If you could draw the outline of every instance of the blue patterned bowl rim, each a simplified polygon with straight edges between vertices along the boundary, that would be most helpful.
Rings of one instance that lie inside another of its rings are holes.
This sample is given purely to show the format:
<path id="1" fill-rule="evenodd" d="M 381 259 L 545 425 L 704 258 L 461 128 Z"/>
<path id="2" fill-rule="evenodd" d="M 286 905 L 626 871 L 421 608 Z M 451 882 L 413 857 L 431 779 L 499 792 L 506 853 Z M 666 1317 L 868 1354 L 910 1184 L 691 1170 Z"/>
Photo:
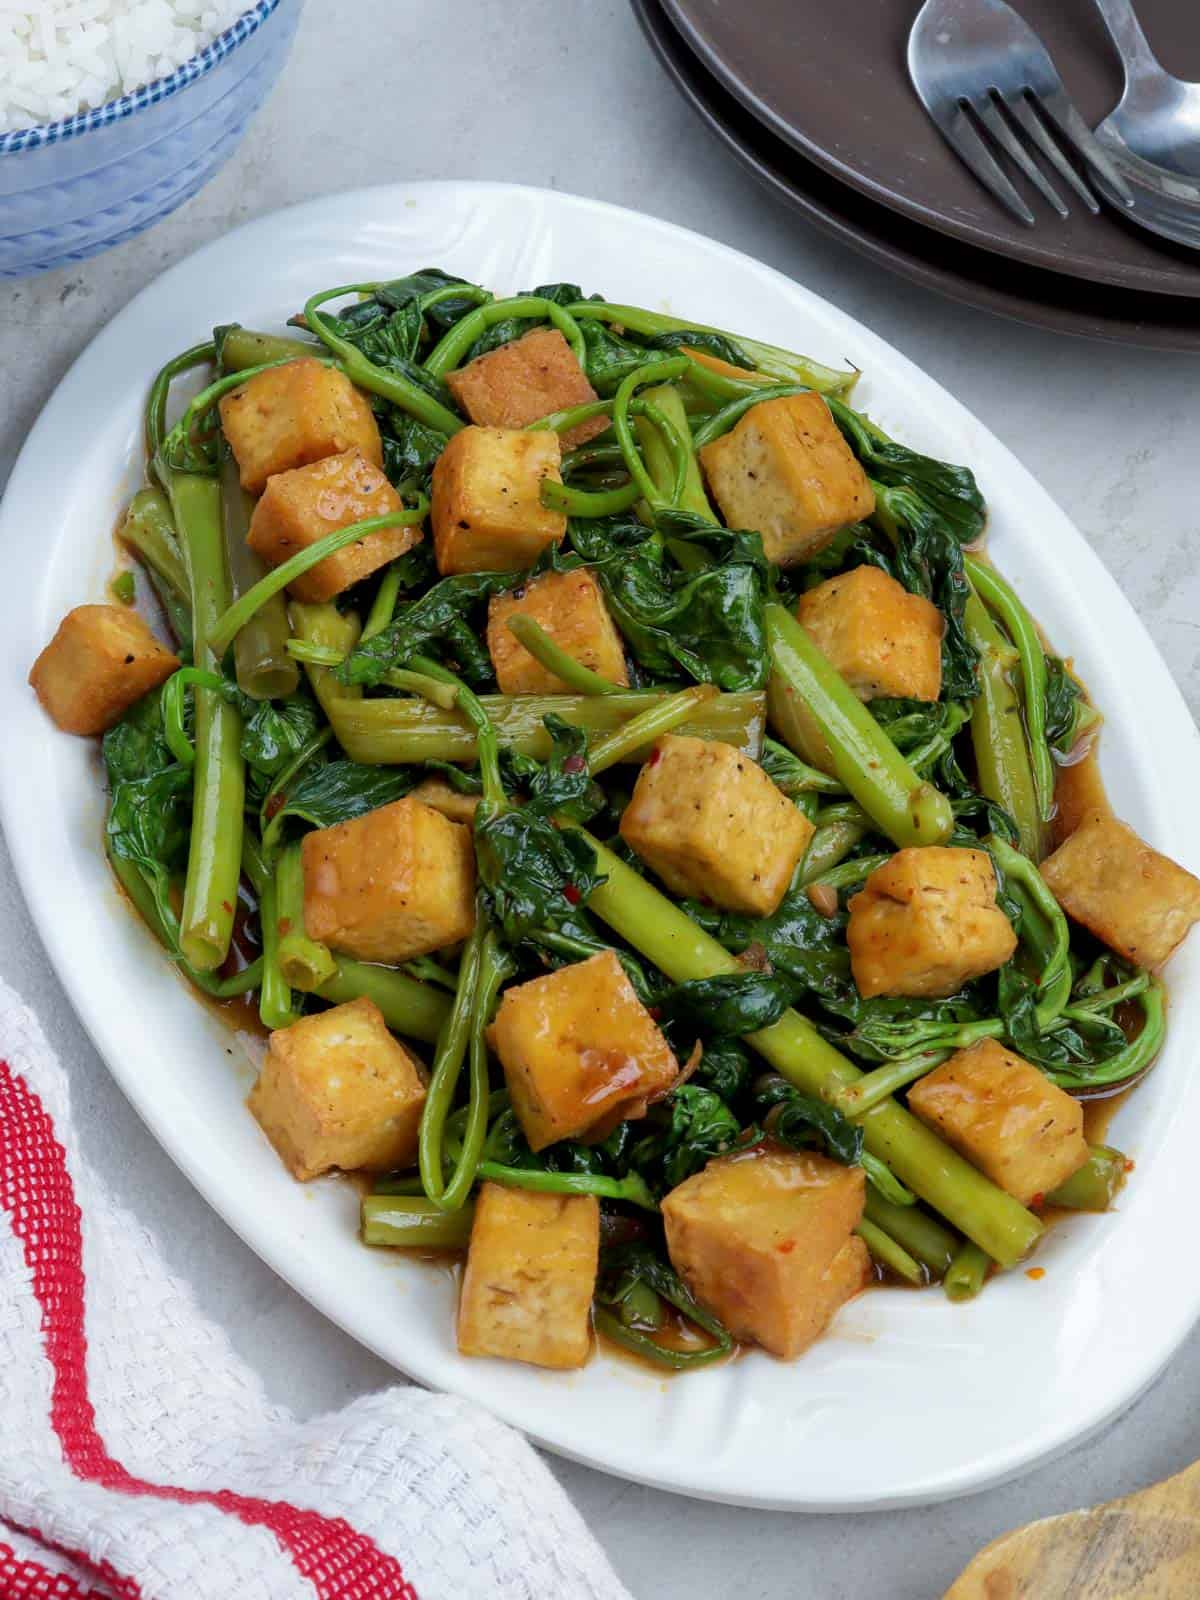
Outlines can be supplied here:
<path id="1" fill-rule="evenodd" d="M 74 137 L 128 118 L 138 112 L 175 94 L 206 74 L 259 29 L 280 4 L 282 0 L 259 0 L 204 48 L 171 73 L 90 110 L 56 122 L 31 126 L 0 135 L 0 155 L 19 153 Z"/>

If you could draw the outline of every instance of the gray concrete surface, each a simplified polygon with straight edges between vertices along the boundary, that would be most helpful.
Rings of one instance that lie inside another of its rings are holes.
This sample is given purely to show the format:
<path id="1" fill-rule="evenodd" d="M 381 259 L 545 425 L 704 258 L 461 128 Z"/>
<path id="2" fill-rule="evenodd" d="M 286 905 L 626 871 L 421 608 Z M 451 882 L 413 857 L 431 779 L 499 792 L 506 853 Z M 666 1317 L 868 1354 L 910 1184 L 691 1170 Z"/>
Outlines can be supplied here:
<path id="1" fill-rule="evenodd" d="M 1071 513 L 1140 611 L 1195 710 L 1200 707 L 1200 514 L 1194 492 L 1197 363 L 1191 359 L 1076 342 L 994 320 L 907 285 L 826 240 L 760 194 L 675 97 L 620 0 L 404 0 L 360 0 L 352 7 L 308 0 L 295 51 L 280 85 L 229 167 L 191 203 L 145 236 L 81 266 L 0 289 L 0 477 L 5 475 L 33 418 L 86 340 L 163 268 L 244 220 L 312 195 L 394 179 L 477 177 L 547 185 L 629 205 L 698 229 L 763 258 L 865 321 L 951 389 L 1006 441 Z M 933 1600 L 981 1543 L 1031 1518 L 1127 1492 L 1181 1468 L 1199 1454 L 1200 1337 L 1193 1337 L 1155 1388 L 1101 1439 L 1003 1489 L 924 1510 L 850 1517 L 788 1517 L 689 1503 L 558 1462 L 556 1468 L 638 1600 L 679 1600 L 701 1593 L 751 1600 Z M 168 1162 L 112 1084 L 49 971 L 0 844 L 0 972 L 37 1007 L 72 1073 L 85 1150 L 124 1202 L 155 1224 L 172 1267 L 186 1276 L 275 1394 L 303 1412 L 319 1412 L 395 1377 L 303 1303 L 222 1225 Z"/>

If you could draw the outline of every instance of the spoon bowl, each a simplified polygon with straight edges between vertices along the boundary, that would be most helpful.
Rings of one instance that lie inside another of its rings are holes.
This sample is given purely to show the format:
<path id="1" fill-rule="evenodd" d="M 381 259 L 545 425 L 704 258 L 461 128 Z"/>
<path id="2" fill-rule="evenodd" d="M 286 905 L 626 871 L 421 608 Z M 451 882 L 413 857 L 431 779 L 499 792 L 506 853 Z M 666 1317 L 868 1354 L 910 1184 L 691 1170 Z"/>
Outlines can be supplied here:
<path id="1" fill-rule="evenodd" d="M 1154 55 L 1129 0 L 1096 0 L 1125 69 L 1125 86 L 1120 102 L 1094 133 L 1136 198 L 1130 219 L 1152 231 L 1186 245 L 1200 248 L 1200 83 L 1185 82 L 1166 72 Z M 1103 174 L 1093 174 L 1093 183 L 1110 199 L 1115 198 Z"/>

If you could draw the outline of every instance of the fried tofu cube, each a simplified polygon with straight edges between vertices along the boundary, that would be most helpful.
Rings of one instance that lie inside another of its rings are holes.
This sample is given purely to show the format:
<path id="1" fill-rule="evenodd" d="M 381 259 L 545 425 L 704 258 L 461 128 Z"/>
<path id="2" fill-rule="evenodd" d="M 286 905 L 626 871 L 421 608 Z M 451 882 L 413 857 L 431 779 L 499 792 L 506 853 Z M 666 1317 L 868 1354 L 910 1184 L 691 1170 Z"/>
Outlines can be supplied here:
<path id="1" fill-rule="evenodd" d="M 360 997 L 271 1032 L 263 1068 L 247 1103 L 292 1176 L 303 1181 L 333 1169 L 381 1171 L 412 1164 L 416 1158 L 419 1126 L 426 1094 L 424 1067 L 391 1034 L 378 1007 L 369 999 Z"/>
<path id="2" fill-rule="evenodd" d="M 766 916 L 778 907 L 814 831 L 813 825 L 779 789 L 757 763 L 730 745 L 670 734 L 660 739 L 639 773 L 631 801 L 620 818 L 620 835 L 675 895 L 707 899 L 725 909 Z"/>
<path id="3" fill-rule="evenodd" d="M 301 849 L 304 884 L 304 917 L 307 934 L 337 950 L 360 960 L 396 963 L 455 944 L 470 935 L 475 919 L 475 860 L 471 831 L 409 795 L 358 817 L 305 835 Z"/>
<path id="4" fill-rule="evenodd" d="M 670 1261 L 696 1297 L 713 1312 L 736 1338 L 755 1342 L 782 1359 L 796 1358 L 823 1332 L 839 1307 L 866 1286 L 872 1273 L 866 1245 L 852 1234 L 864 1211 L 865 1183 L 862 1167 L 846 1167 L 818 1154 L 786 1150 L 768 1144 L 717 1158 L 665 1196 L 662 1212 Z"/>
<path id="5" fill-rule="evenodd" d="M 547 545 L 561 542 L 567 527 L 566 516 L 543 505 L 540 496 L 542 481 L 560 482 L 561 447 L 556 433 L 469 426 L 454 435 L 435 464 L 432 481 L 432 526 L 438 570 L 444 575 L 481 571 L 519 571 L 532 565 Z"/>
<path id="6" fill-rule="evenodd" d="M 139 615 L 125 607 L 97 604 L 76 607 L 64 617 L 54 636 L 35 660 L 28 680 L 48 714 L 62 731 L 91 736 L 105 732 L 137 701 L 181 667 L 179 658 L 161 645 Z"/>
<path id="7" fill-rule="evenodd" d="M 629 685 L 622 639 L 608 611 L 600 586 L 593 573 L 585 568 L 563 573 L 545 573 L 516 591 L 493 596 L 489 603 L 487 642 L 500 691 L 506 695 L 569 693 L 567 685 L 530 655 L 507 626 L 510 617 L 529 615 L 559 647 L 575 660 L 616 685 Z"/>
<path id="8" fill-rule="evenodd" d="M 818 647 L 863 702 L 884 696 L 935 702 L 941 694 L 941 643 L 945 624 L 940 610 L 924 597 L 910 593 L 898 581 L 874 566 L 864 565 L 819 584 L 801 597 L 795 614 Z"/>
<path id="9" fill-rule="evenodd" d="M 453 822 L 463 824 L 472 824 L 482 796 L 474 793 L 467 793 L 454 788 L 446 779 L 432 776 L 421 781 L 411 792 L 411 797 L 434 809 Z"/>
<path id="10" fill-rule="evenodd" d="M 516 429 L 555 413 L 595 401 L 599 398 L 562 333 L 553 328 L 538 328 L 479 357 L 460 370 L 446 374 L 445 380 L 458 405 L 475 425 Z M 600 415 L 560 435 L 564 450 L 577 447 L 607 429 L 610 418 Z"/>
<path id="11" fill-rule="evenodd" d="M 382 466 L 382 442 L 370 404 L 343 373 L 307 356 L 263 371 L 218 401 L 222 428 L 237 461 L 242 488 L 257 495 L 271 476 L 354 449 L 376 466 Z"/>
<path id="12" fill-rule="evenodd" d="M 247 543 L 270 566 L 278 566 L 331 533 L 365 520 L 401 510 L 402 500 L 382 471 L 354 449 L 271 476 L 252 513 Z M 424 535 L 417 525 L 399 525 L 376 530 L 325 558 L 287 585 L 292 596 L 306 603 L 320 603 L 330 599 L 409 550 Z"/>
<path id="13" fill-rule="evenodd" d="M 908 1107 L 1001 1188 L 1025 1205 L 1057 1188 L 1089 1160 L 1081 1104 L 1052 1082 L 1036 1067 L 991 1038 L 957 1052 L 908 1091 Z"/>
<path id="14" fill-rule="evenodd" d="M 639 999 L 614 952 L 608 951 L 505 990 L 489 1038 L 503 1066 L 513 1108 L 530 1147 L 536 1152 L 562 1139 L 604 1136 L 622 1120 L 643 1115 L 649 1102 L 662 1096 L 677 1079 L 679 1067 L 666 1039 Z"/>
<path id="15" fill-rule="evenodd" d="M 457 1331 L 458 1349 L 464 1355 L 501 1357 L 557 1370 L 584 1366 L 591 1351 L 591 1308 L 598 1267 L 599 1245 L 599 1203 L 594 1196 L 541 1193 L 484 1182 L 478 1194 L 460 1297 Z"/>
<path id="16" fill-rule="evenodd" d="M 1041 874 L 1065 912 L 1129 962 L 1155 969 L 1167 960 L 1200 917 L 1200 879 L 1164 855 L 1149 847 L 1131 827 L 1099 808 L 1087 813 L 1078 827 L 1041 866 Z"/>
<path id="17" fill-rule="evenodd" d="M 841 528 L 869 516 L 875 509 L 874 493 L 864 470 L 848 446 L 822 397 L 812 392 L 757 403 L 747 411 L 734 428 L 698 451 L 708 482 L 728 527 L 759 531 L 767 558 L 786 566 L 810 559 L 830 542 Z"/>
<path id="18" fill-rule="evenodd" d="M 963 984 L 1003 965 L 1012 955 L 1018 942 L 1012 924 L 996 904 L 997 879 L 989 856 L 981 850 L 929 846 L 900 849 L 867 878 L 861 891 L 850 899 L 847 934 L 853 977 L 863 998 L 881 995 L 945 998 L 955 993 Z"/>

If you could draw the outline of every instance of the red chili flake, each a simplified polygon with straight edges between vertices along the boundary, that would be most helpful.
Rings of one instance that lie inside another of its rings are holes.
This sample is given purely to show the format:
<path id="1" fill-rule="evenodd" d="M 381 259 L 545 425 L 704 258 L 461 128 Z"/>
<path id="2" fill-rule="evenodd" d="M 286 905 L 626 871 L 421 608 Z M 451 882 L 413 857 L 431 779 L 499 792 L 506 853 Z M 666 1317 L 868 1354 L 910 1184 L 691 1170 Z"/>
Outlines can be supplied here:
<path id="1" fill-rule="evenodd" d="M 1137 1163 L 1132 1158 L 1126 1158 L 1124 1164 L 1124 1171 L 1128 1173 L 1133 1171 Z"/>
<path id="2" fill-rule="evenodd" d="M 661 750 L 656 746 L 651 753 L 646 764 L 652 766 L 657 765 L 661 758 Z"/>
<path id="3" fill-rule="evenodd" d="M 661 1007 L 656 1006 L 648 1008 L 648 1013 L 652 1020 L 657 1021 L 662 1017 Z"/>
<path id="4" fill-rule="evenodd" d="M 563 893 L 568 902 L 573 905 L 578 905 L 582 897 L 578 888 L 572 884 L 568 884 L 564 886 Z"/>
<path id="5" fill-rule="evenodd" d="M 1030 1280 L 1038 1281 L 1045 1277 L 1046 1273 L 1045 1269 L 1040 1267 L 1034 1267 L 1026 1270 L 1026 1275 Z"/>
<path id="6" fill-rule="evenodd" d="M 1045 1195 L 1040 1192 L 1034 1195 L 1030 1203 L 1030 1208 L 1035 1211 L 1039 1210 L 1045 1205 Z"/>
<path id="7" fill-rule="evenodd" d="M 231 903 L 226 900 L 222 900 L 222 909 L 228 914 L 232 915 L 234 909 Z"/>
<path id="8" fill-rule="evenodd" d="M 268 820 L 273 819 L 286 803 L 286 795 L 281 791 L 270 796 L 266 804 L 265 813 Z"/>
<path id="9" fill-rule="evenodd" d="M 780 1243 L 777 1247 L 778 1253 L 785 1254 L 790 1254 L 796 1247 L 796 1239 L 788 1239 Z"/>
<path id="10" fill-rule="evenodd" d="M 575 754 L 567 757 L 563 764 L 563 769 L 565 773 L 576 774 L 586 769 L 586 762 L 583 756 Z"/>

